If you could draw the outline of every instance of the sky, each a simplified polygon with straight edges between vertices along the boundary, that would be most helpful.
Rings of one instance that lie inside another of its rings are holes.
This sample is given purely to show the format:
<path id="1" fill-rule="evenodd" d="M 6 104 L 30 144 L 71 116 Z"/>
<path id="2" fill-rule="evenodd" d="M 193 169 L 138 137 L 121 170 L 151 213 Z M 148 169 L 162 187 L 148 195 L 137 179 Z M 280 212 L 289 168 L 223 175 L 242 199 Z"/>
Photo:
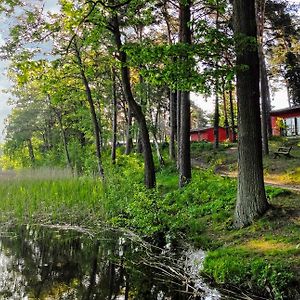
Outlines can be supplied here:
<path id="1" fill-rule="evenodd" d="M 9 106 L 7 102 L 10 96 L 6 92 L 5 94 L 5 89 L 9 88 L 10 82 L 6 75 L 7 69 L 10 63 L 7 61 L 0 60 L 0 142 L 2 142 L 4 138 L 3 132 L 5 127 L 5 120 L 9 114 L 11 110 L 11 106 Z M 58 2 L 53 0 L 48 0 L 44 1 L 43 0 L 45 11 L 53 12 L 53 13 L 59 10 Z M 7 20 L 2 16 L 0 18 L 1 25 L 0 34 L 0 46 L 4 45 L 4 36 L 8 29 L 8 25 L 2 25 L 4 24 L 8 24 Z M 29 1 L 32 3 L 34 1 Z"/>
<path id="2" fill-rule="evenodd" d="M 6 75 L 6 71 L 9 64 L 9 62 L 7 61 L 0 60 L 0 143 L 4 138 L 3 132 L 5 127 L 5 120 L 10 112 L 11 108 L 8 104 L 9 95 L 4 92 L 5 89 L 9 88 L 10 84 L 9 80 Z M 274 109 L 278 109 L 283 108 L 288 106 L 286 89 L 283 88 L 272 95 L 272 105 Z M 191 100 L 205 111 L 211 113 L 213 110 L 213 106 L 212 101 L 205 101 L 204 97 L 194 94 L 191 95 Z M 42 2 L 45 3 L 45 11 L 56 12 L 59 10 L 58 1 L 50 0 L 46 0 Z M 4 37 L 5 33 L 8 29 L 8 25 L 2 25 L 4 24 L 8 24 L 3 17 L 0 17 L 1 26 L 0 33 L 0 47 L 4 42 Z M 289 1 L 295 3 L 300 4 L 300 0 Z M 31 3 L 38 0 L 32 0 Z"/>

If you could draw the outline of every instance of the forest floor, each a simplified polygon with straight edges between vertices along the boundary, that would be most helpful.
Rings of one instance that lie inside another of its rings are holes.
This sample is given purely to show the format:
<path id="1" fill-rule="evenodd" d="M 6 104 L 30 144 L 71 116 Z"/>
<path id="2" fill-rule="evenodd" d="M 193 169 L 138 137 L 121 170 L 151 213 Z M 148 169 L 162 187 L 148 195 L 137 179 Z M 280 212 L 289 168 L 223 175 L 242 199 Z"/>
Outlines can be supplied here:
<path id="1" fill-rule="evenodd" d="M 270 185 L 300 192 L 300 138 L 278 138 L 270 141 L 269 145 L 270 149 L 270 155 L 264 157 L 264 177 L 266 185 Z M 233 144 L 234 145 L 221 145 L 221 149 L 219 151 L 215 151 L 204 146 L 199 152 L 196 145 L 192 146 L 192 163 L 194 167 L 207 168 L 214 168 L 215 172 L 219 174 L 235 178 L 237 177 L 237 145 Z M 292 146 L 291 157 L 287 157 L 282 155 L 278 158 L 274 158 L 274 154 L 280 146 L 287 147 Z"/>

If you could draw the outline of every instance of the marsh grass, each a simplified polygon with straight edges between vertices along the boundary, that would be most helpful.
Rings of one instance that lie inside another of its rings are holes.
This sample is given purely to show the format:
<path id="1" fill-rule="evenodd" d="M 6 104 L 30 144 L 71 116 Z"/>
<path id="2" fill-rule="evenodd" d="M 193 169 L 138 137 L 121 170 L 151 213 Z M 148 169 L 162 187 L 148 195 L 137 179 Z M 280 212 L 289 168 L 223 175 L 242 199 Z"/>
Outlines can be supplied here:
<path id="1" fill-rule="evenodd" d="M 28 180 L 55 180 L 66 179 L 70 179 L 77 176 L 75 175 L 71 169 L 65 168 L 61 168 L 39 167 L 41 168 L 31 169 L 23 169 L 16 171 L 16 179 L 23 180 L 27 179 Z"/>
<path id="2" fill-rule="evenodd" d="M 100 216 L 103 212 L 100 199 L 103 197 L 103 187 L 101 183 L 98 179 L 87 177 L 74 177 L 72 173 L 68 170 L 56 169 L 41 169 L 37 170 L 25 170 L 21 172 L 17 172 L 11 176 L 3 176 L 0 181 L 0 206 L 2 223 L 13 220 L 19 223 L 43 222 L 50 223 L 58 222 L 83 223 L 86 218 L 87 214 L 94 213 Z"/>

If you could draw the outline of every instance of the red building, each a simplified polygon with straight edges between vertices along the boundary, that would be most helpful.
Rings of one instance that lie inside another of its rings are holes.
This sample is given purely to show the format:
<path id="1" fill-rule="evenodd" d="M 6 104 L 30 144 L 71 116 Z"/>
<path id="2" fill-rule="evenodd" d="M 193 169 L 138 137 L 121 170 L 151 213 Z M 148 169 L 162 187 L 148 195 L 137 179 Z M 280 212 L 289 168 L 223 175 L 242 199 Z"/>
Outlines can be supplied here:
<path id="1" fill-rule="evenodd" d="M 214 128 L 212 127 L 207 127 L 209 128 L 204 128 L 192 129 L 190 133 L 190 140 L 194 142 L 199 141 L 203 141 L 214 142 Z M 219 127 L 219 141 L 222 142 L 223 142 L 227 140 L 226 129 L 222 127 Z M 229 140 L 232 141 L 232 133 L 230 129 L 229 132 L 229 136 L 230 134 Z"/>
<path id="2" fill-rule="evenodd" d="M 286 135 L 291 136 L 300 135 L 300 106 L 296 106 L 294 107 L 277 110 L 271 111 L 270 116 L 271 114 L 272 130 L 272 134 L 275 136 Z"/>

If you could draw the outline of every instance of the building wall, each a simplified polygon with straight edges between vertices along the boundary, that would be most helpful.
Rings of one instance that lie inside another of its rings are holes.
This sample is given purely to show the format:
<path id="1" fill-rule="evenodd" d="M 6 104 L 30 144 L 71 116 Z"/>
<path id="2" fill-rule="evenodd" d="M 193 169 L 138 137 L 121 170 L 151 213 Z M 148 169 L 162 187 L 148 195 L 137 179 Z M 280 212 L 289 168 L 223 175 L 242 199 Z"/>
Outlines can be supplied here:
<path id="1" fill-rule="evenodd" d="M 275 136 L 280 136 L 281 134 L 280 129 L 278 125 L 278 122 L 279 118 L 277 117 L 273 117 L 272 115 L 271 119 L 272 129 L 272 135 Z"/>
<path id="2" fill-rule="evenodd" d="M 190 135 L 190 139 L 192 142 L 196 142 L 200 140 L 200 138 L 198 132 L 192 132 Z"/>
<path id="3" fill-rule="evenodd" d="M 213 128 L 210 128 L 196 132 L 192 132 L 191 135 L 191 141 L 203 141 L 214 142 L 214 130 Z M 223 128 L 219 128 L 219 141 L 222 142 L 223 142 L 227 140 L 226 135 L 226 130 Z M 230 131 L 230 140 L 232 140 L 232 135 Z"/>
<path id="4" fill-rule="evenodd" d="M 300 127 L 299 129 L 300 121 L 300 117 L 296 118 L 297 120 L 297 125 L 296 127 L 295 118 L 282 118 L 274 116 L 271 117 L 272 128 L 272 132 L 273 136 L 282 136 L 280 135 L 288 136 L 292 136 L 299 135 L 300 133 Z M 282 126 L 282 128 L 279 127 L 281 121 L 283 123 Z"/>

